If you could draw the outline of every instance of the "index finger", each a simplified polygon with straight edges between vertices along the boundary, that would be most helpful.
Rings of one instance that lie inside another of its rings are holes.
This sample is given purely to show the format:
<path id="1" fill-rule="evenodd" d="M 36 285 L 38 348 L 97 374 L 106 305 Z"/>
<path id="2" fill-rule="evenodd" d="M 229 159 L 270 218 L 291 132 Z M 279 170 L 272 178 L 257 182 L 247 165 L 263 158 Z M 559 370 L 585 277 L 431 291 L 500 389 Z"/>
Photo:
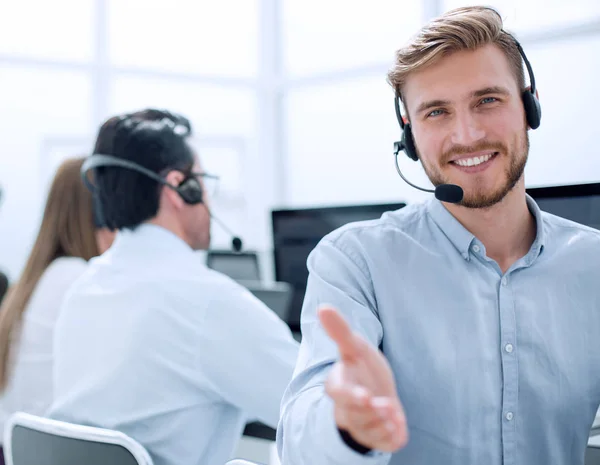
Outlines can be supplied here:
<path id="1" fill-rule="evenodd" d="M 342 360 L 350 362 L 356 359 L 359 354 L 359 349 L 356 338 L 347 322 L 335 308 L 326 305 L 319 308 L 318 313 L 319 318 L 325 330 L 331 339 L 337 344 Z"/>

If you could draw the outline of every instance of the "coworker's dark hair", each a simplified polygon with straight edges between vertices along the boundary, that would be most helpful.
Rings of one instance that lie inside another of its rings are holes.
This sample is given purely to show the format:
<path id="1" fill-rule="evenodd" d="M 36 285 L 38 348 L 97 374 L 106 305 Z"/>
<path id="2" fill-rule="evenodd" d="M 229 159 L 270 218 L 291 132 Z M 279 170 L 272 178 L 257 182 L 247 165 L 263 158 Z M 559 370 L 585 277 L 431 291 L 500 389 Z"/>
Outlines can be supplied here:
<path id="1" fill-rule="evenodd" d="M 167 111 L 154 109 L 146 109 L 141 111 L 109 118 L 100 128 L 93 153 L 110 155 L 134 162 L 161 175 L 165 175 L 168 171 L 177 170 L 187 173 L 191 171 L 195 159 L 192 150 L 186 140 L 191 134 L 191 126 L 188 120 L 182 116 Z M 95 169 L 92 175 L 97 189 L 96 195 L 103 225 L 111 229 L 132 229 L 157 215 L 159 207 L 159 195 L 163 186 L 151 179 L 135 171 L 119 167 L 108 166 Z"/>

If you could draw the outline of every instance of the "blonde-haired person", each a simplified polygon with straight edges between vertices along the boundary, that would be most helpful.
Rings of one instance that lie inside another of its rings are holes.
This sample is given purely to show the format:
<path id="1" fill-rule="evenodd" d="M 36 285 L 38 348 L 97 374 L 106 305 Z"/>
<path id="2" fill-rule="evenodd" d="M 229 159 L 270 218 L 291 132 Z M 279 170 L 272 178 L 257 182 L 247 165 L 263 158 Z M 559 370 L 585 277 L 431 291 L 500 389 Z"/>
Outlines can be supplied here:
<path id="1" fill-rule="evenodd" d="M 63 162 L 57 171 L 50 188 L 38 234 L 19 280 L 9 290 L 0 308 L 0 429 L 9 416 L 16 411 L 23 411 L 34 414 L 44 414 L 52 401 L 53 331 L 60 305 L 67 290 L 87 267 L 87 261 L 103 252 L 97 244 L 97 230 L 94 221 L 92 196 L 81 180 L 80 171 L 84 158 L 72 158 Z M 110 244 L 109 234 L 102 232 L 102 240 L 106 246 Z"/>
<path id="2" fill-rule="evenodd" d="M 309 278 L 302 314 L 302 344 L 294 376 L 283 398 L 277 441 L 282 465 L 380 465 L 583 464 L 590 429 L 600 401 L 600 232 L 543 212 L 526 193 L 523 175 L 529 148 L 528 131 L 540 124 L 532 90 L 526 87 L 518 42 L 504 30 L 499 13 L 484 7 L 465 7 L 447 13 L 428 23 L 398 55 L 388 78 L 405 108 L 405 141 L 434 185 L 456 184 L 465 192 L 457 204 L 435 198 L 384 215 L 381 219 L 347 226 L 327 236 L 308 257 Z"/>

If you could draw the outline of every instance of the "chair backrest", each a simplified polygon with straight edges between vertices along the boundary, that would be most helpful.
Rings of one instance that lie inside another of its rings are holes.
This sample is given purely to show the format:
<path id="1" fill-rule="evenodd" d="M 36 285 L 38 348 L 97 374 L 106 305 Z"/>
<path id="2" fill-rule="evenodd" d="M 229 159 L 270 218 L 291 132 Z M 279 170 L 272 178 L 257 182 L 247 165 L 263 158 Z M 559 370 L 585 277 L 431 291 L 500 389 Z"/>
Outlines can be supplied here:
<path id="1" fill-rule="evenodd" d="M 5 426 L 3 445 L 6 465 L 152 465 L 152 460 L 145 448 L 136 441 L 121 432 L 105 429 L 73 424 L 18 412 L 10 417 Z"/>
<path id="2" fill-rule="evenodd" d="M 588 444 L 585 455 L 585 459 L 584 464 L 587 465 L 600 465 L 600 446 L 595 444 Z"/>
<path id="3" fill-rule="evenodd" d="M 0 303 L 1 303 L 9 287 L 9 282 L 8 277 L 4 273 L 0 271 Z"/>

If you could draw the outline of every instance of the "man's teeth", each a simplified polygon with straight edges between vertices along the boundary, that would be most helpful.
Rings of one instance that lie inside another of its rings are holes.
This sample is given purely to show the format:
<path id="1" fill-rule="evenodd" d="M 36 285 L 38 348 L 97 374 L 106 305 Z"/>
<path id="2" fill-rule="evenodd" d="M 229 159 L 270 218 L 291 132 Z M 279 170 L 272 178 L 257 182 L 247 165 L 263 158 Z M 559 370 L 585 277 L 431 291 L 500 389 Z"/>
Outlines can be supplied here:
<path id="1" fill-rule="evenodd" d="M 492 153 L 484 155 L 477 157 L 467 158 L 456 160 L 453 162 L 461 166 L 475 166 L 485 162 L 489 160 L 493 155 Z"/>

